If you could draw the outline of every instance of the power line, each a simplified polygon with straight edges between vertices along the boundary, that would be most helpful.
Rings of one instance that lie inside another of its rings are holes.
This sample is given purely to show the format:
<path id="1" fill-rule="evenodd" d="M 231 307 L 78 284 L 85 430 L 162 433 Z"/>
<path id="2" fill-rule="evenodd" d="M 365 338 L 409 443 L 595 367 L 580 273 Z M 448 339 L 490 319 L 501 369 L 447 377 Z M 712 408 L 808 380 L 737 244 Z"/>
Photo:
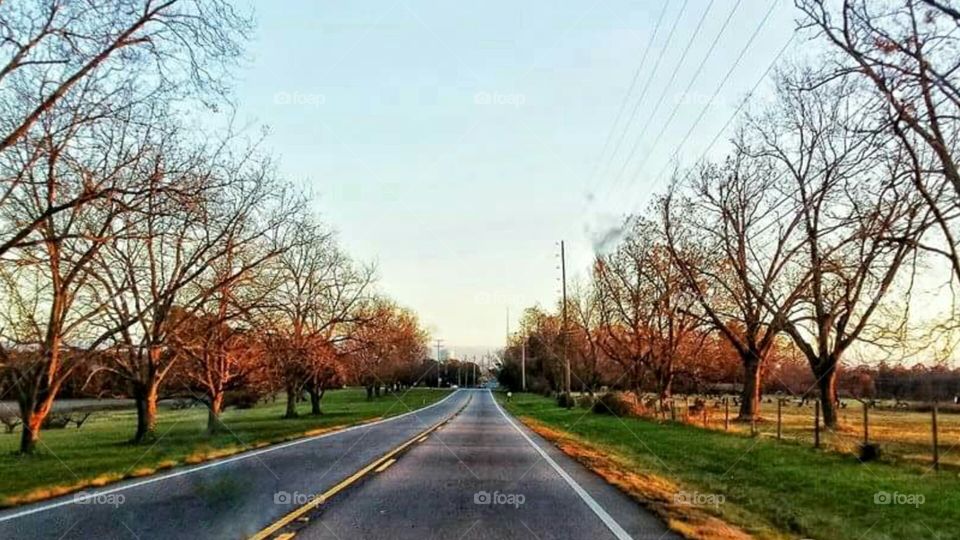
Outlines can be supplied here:
<path id="1" fill-rule="evenodd" d="M 761 76 L 755 83 L 749 92 L 739 104 L 720 129 L 714 136 L 697 160 L 697 162 L 702 161 L 712 148 L 719 138 L 726 130 L 732 122 L 740 113 L 761 83 L 765 80 L 783 54 L 796 37 L 796 30 L 781 48 Z M 669 161 L 665 164 L 654 178 L 661 178 L 666 169 L 677 155 L 682 147 L 682 144 L 673 155 Z M 689 170 L 681 181 L 686 181 L 691 173 Z M 655 185 L 651 185 L 646 194 L 652 191 Z"/>
<path id="2" fill-rule="evenodd" d="M 685 60 L 687 55 L 701 28 L 715 0 L 711 0 L 704 11 L 673 70 L 668 81 L 664 86 L 662 91 L 656 103 L 649 114 L 645 123 L 639 134 L 635 139 L 633 144 L 622 166 L 613 180 L 613 192 L 618 189 L 624 174 L 632 157 L 636 152 L 666 95 L 675 80 L 678 73 Z"/>
<path id="3" fill-rule="evenodd" d="M 726 29 L 733 16 L 741 4 L 741 0 L 737 0 L 724 22 L 719 31 L 714 38 L 706 54 L 701 61 L 683 92 L 680 99 L 675 105 L 667 119 L 661 132 L 664 133 L 671 123 L 683 101 L 698 78 L 703 68 L 715 49 L 716 45 Z"/>
<path id="4" fill-rule="evenodd" d="M 693 123 L 688 130 L 672 155 L 668 163 L 676 157 L 685 145 L 691 135 L 712 105 L 717 96 L 727 82 L 762 29 L 765 25 L 777 4 L 773 2 L 757 26 L 731 66 L 719 83 Z M 637 167 L 631 179 L 636 179 L 640 174 L 647 161 L 662 138 L 662 134 L 657 138 L 641 164 Z M 770 70 L 785 49 L 786 45 L 776 56 L 771 64 L 764 73 L 764 75 L 751 91 L 751 94 Z M 736 113 L 740 111 L 742 105 L 736 109 Z M 716 135 L 714 140 L 719 137 L 722 131 Z M 652 191 L 653 184 L 650 189 L 644 195 Z M 787 44 L 793 40 L 793 36 Z"/>
<path id="5" fill-rule="evenodd" d="M 630 127 L 632 120 L 636 117 L 640 107 L 646 95 L 654 76 L 658 70 L 661 61 L 664 55 L 660 54 L 657 58 L 650 72 L 639 97 L 635 103 L 627 120 L 619 136 L 608 161 L 608 165 L 612 165 L 616 162 L 616 157 Z M 663 46 L 664 49 L 668 48 L 680 20 L 689 0 L 684 0 L 680 10 L 668 34 Z"/>
<path id="6" fill-rule="evenodd" d="M 587 182 L 588 186 L 596 176 L 602 165 L 611 141 L 618 125 L 619 125 L 625 109 L 635 89 L 647 57 L 648 56 L 665 14 L 670 1 L 664 0 L 663 5 L 650 37 L 646 45 L 639 64 L 634 74 L 627 92 L 622 99 L 613 123 L 608 133 L 596 164 Z"/>

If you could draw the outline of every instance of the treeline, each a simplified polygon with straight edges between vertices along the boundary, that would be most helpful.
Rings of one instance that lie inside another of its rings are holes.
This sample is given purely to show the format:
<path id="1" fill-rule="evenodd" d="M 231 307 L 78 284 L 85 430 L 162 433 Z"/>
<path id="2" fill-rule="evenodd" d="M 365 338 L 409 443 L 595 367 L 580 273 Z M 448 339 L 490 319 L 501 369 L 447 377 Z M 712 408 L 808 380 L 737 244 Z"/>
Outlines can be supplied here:
<path id="1" fill-rule="evenodd" d="M 839 365 L 837 378 L 838 398 L 866 401 L 894 401 L 953 402 L 960 397 L 960 368 L 950 368 L 941 364 L 930 365 L 916 364 L 909 366 L 881 362 L 877 365 Z M 498 372 L 498 382 L 512 390 L 521 391 L 525 382 L 527 391 L 546 394 L 564 392 L 563 341 L 560 336 L 561 315 L 530 307 L 525 313 L 519 331 L 504 352 L 504 360 Z M 677 356 L 672 370 L 673 378 L 669 393 L 715 395 L 742 392 L 745 386 L 745 374 L 736 350 L 718 335 L 705 335 L 703 344 Z M 595 394 L 604 389 L 653 393 L 658 391 L 657 382 L 647 370 L 641 370 L 638 386 L 631 387 L 629 377 L 624 376 L 622 366 L 604 353 L 599 344 L 591 347 L 586 328 L 571 318 L 566 338 L 567 354 L 571 364 L 572 391 Z M 799 400 L 815 399 L 817 392 L 816 381 L 807 362 L 789 342 L 781 339 L 766 358 L 760 384 L 760 393 L 795 397 Z M 569 299 L 569 308 L 579 307 L 580 297 L 576 295 Z"/>
<path id="2" fill-rule="evenodd" d="M 308 392 L 316 414 L 324 390 L 350 383 L 376 387 L 414 383 L 425 352 L 426 335 L 412 312 L 375 293 L 373 268 L 354 262 L 338 245 L 334 234 L 309 212 L 310 199 L 278 176 L 270 157 L 232 131 L 206 126 L 195 119 L 229 108 L 229 80 L 251 29 L 251 19 L 225 0 L 30 0 L 0 4 L 0 398 L 17 400 L 22 423 L 21 452 L 33 452 L 56 399 L 66 387 L 76 394 L 92 387 L 105 394 L 131 396 L 137 403 L 138 423 L 134 443 L 153 438 L 159 398 L 185 394 L 205 402 L 209 410 L 209 429 L 216 432 L 227 396 L 246 401 L 277 392 L 287 394 L 287 416 L 296 415 L 295 402 Z"/>
<path id="3" fill-rule="evenodd" d="M 740 419 L 756 417 L 763 387 L 775 385 L 786 358 L 802 359 L 812 390 L 818 393 L 826 426 L 836 426 L 840 376 L 852 346 L 867 343 L 878 350 L 899 343 L 907 332 L 909 293 L 929 265 L 950 267 L 954 284 L 960 281 L 957 235 L 960 201 L 957 148 L 960 131 L 960 38 L 954 35 L 960 14 L 953 2 L 911 1 L 880 3 L 859 0 L 835 5 L 815 0 L 796 0 L 802 36 L 828 48 L 824 56 L 777 69 L 774 101 L 752 104 L 736 126 L 727 156 L 676 172 L 670 186 L 645 213 L 627 218 L 615 248 L 597 257 L 589 279 L 557 313 L 529 312 L 518 340 L 525 341 L 531 357 L 547 362 L 542 372 L 546 383 L 559 390 L 556 359 L 573 358 L 573 387 L 590 388 L 600 383 L 667 396 L 678 386 L 709 382 L 710 377 L 741 382 Z M 511 346 L 502 376 L 515 386 L 519 347 Z"/>

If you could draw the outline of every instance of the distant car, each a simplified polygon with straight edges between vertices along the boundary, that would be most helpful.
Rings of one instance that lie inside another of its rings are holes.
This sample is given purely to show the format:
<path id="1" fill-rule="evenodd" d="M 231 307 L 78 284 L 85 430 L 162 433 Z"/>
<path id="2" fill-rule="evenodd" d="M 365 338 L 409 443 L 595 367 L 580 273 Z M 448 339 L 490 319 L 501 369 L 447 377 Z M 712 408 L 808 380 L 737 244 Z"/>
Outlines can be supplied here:
<path id="1" fill-rule="evenodd" d="M 458 389 L 459 387 L 459 385 L 453 384 L 452 386 L 451 384 L 451 389 Z"/>

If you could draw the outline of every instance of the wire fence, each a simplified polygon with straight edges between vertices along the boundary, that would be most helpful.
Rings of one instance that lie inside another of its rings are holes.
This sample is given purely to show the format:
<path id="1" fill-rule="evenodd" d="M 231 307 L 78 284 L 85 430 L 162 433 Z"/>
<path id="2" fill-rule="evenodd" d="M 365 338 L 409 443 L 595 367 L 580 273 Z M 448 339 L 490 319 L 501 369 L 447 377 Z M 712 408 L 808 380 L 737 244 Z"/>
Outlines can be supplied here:
<path id="1" fill-rule="evenodd" d="M 837 409 L 838 425 L 832 429 L 825 427 L 819 401 L 775 396 L 762 399 L 758 417 L 753 421 L 738 420 L 739 405 L 736 397 L 730 396 L 683 395 L 661 401 L 652 396 L 641 399 L 640 415 L 660 422 L 674 422 L 746 436 L 756 437 L 850 454 L 863 462 L 875 459 L 917 466 L 923 473 L 946 469 L 960 471 L 960 408 L 950 404 L 843 400 Z"/>

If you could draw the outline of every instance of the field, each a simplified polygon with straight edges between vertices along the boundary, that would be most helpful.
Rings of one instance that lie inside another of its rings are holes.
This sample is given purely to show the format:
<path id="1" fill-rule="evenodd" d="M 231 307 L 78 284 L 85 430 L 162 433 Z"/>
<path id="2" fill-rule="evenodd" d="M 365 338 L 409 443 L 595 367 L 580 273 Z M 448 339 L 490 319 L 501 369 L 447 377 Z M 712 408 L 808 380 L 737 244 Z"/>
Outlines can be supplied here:
<path id="1" fill-rule="evenodd" d="M 28 456 L 16 455 L 20 432 L 0 434 L 0 504 L 6 506 L 49 497 L 94 485 L 100 485 L 124 478 L 142 476 L 179 465 L 195 463 L 249 449 L 378 418 L 392 416 L 433 403 L 446 396 L 448 392 L 417 388 L 405 394 L 388 395 L 367 402 L 363 389 L 347 389 L 327 392 L 322 402 L 324 414 L 318 417 L 309 415 L 309 404 L 301 405 L 301 417 L 290 420 L 280 419 L 286 405 L 280 401 L 246 410 L 227 409 L 222 417 L 228 431 L 212 436 L 205 435 L 207 413 L 203 407 L 179 410 L 160 409 L 156 442 L 134 446 L 127 442 L 134 432 L 136 419 L 134 410 L 96 413 L 79 429 L 72 428 L 43 431 L 39 454 Z"/>
<path id="2" fill-rule="evenodd" d="M 881 461 L 915 466 L 919 471 L 932 467 L 932 413 L 892 408 L 892 403 L 883 402 L 877 407 L 871 407 L 869 411 L 869 441 L 881 446 Z M 840 426 L 835 431 L 821 430 L 820 440 L 823 448 L 856 455 L 863 440 L 863 404 L 854 400 L 844 400 L 845 407 L 839 410 Z M 783 442 L 811 446 L 814 442 L 814 406 L 811 401 L 800 407 L 795 399 L 783 402 L 781 434 Z M 938 416 L 938 431 L 940 462 L 942 468 L 960 471 L 960 415 L 945 408 Z M 763 419 L 754 426 L 761 437 L 775 439 L 777 435 L 777 403 L 773 398 L 763 401 L 761 412 Z M 725 430 L 723 405 L 715 398 L 707 398 L 707 428 Z M 676 398 L 679 412 L 678 419 L 702 427 L 704 423 L 702 414 L 684 414 L 688 403 L 693 404 L 696 396 Z M 749 436 L 751 425 L 733 422 L 737 409 L 731 403 L 729 431 Z"/>
<path id="3" fill-rule="evenodd" d="M 580 408 L 568 410 L 557 407 L 555 400 L 531 394 L 517 394 L 505 406 L 519 418 L 594 449 L 597 455 L 610 456 L 628 470 L 643 477 L 648 486 L 637 487 L 642 493 L 654 485 L 672 492 L 672 499 L 685 494 L 688 499 L 711 501 L 697 508 L 732 524 L 759 538 L 782 538 L 937 539 L 960 538 L 960 479 L 955 471 L 944 471 L 938 474 L 921 467 L 882 462 L 863 463 L 841 452 L 815 450 L 808 445 L 777 441 L 767 436 L 751 437 L 738 425 L 734 434 L 687 424 L 595 414 Z M 913 426 L 903 429 L 904 448 L 909 450 L 911 437 L 920 438 L 921 413 Z M 878 416 L 876 424 L 879 432 L 894 436 L 890 421 Z M 799 436 L 801 413 L 794 422 Z M 842 444 L 844 435 L 838 436 L 831 444 Z M 723 430 L 721 409 L 718 426 Z"/>

